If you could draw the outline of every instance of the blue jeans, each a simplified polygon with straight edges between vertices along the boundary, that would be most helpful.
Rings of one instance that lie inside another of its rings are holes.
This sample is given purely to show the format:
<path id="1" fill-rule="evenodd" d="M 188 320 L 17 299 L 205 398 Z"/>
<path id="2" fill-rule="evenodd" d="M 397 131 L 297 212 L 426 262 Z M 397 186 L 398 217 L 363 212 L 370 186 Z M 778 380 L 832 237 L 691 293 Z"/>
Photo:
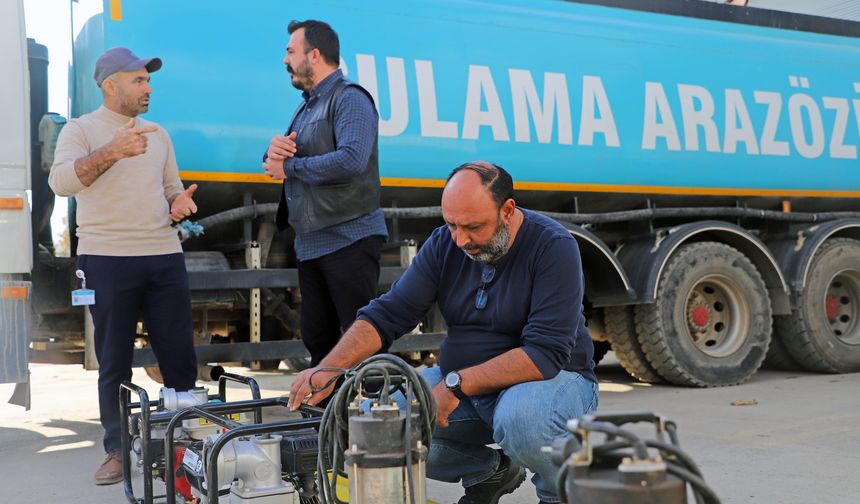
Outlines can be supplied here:
<path id="1" fill-rule="evenodd" d="M 519 384 L 495 394 L 470 397 L 462 401 L 449 417 L 449 427 L 435 427 L 427 465 L 427 475 L 432 479 L 448 482 L 462 481 L 464 487 L 472 486 L 492 476 L 498 467 L 500 455 L 487 445 L 497 443 L 512 460 L 535 473 L 533 479 L 539 499 L 548 502 L 559 502 L 555 481 L 558 470 L 551 462 L 549 454 L 541 453 L 541 447 L 549 445 L 556 439 L 567 434 L 565 427 L 567 421 L 595 410 L 598 404 L 598 385 L 575 372 L 562 371 L 553 379 Z M 443 379 L 439 366 L 425 369 L 421 374 L 431 388 Z"/>

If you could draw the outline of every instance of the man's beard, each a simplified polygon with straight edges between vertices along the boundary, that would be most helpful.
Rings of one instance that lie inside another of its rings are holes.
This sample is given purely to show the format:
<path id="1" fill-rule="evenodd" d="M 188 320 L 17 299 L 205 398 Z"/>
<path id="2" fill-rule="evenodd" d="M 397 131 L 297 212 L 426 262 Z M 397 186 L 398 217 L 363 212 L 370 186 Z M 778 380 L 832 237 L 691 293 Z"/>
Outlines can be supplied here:
<path id="1" fill-rule="evenodd" d="M 123 114 L 129 117 L 135 117 L 148 111 L 149 103 L 145 104 L 141 103 L 144 98 L 149 98 L 149 96 L 141 97 L 135 100 L 123 93 L 119 94 L 120 107 L 122 108 Z"/>
<path id="2" fill-rule="evenodd" d="M 308 64 L 295 68 L 289 65 L 288 64 L 287 69 L 291 76 L 291 84 L 300 91 L 310 92 L 313 87 L 313 80 L 312 71 Z"/>
<path id="3" fill-rule="evenodd" d="M 496 230 L 490 240 L 486 245 L 477 245 L 469 243 L 461 247 L 468 258 L 478 262 L 487 263 L 493 263 L 507 253 L 510 236 L 510 232 L 500 217 L 499 222 Z M 478 254 L 471 254 L 466 250 L 478 250 Z"/>

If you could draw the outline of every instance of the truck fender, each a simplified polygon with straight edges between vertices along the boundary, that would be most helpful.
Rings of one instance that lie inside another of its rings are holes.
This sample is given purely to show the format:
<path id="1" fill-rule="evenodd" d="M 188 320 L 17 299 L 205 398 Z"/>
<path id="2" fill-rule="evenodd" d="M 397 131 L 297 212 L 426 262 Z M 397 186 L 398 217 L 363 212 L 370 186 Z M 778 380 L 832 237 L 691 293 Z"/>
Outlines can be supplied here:
<path id="1" fill-rule="evenodd" d="M 842 237 L 860 240 L 860 219 L 839 219 L 822 223 L 796 231 L 786 239 L 775 241 L 769 244 L 792 292 L 797 293 L 801 292 L 806 286 L 812 259 L 826 240 L 837 237 Z"/>
<path id="2" fill-rule="evenodd" d="M 648 239 L 624 244 L 618 252 L 619 259 L 630 279 L 633 287 L 638 295 L 637 301 L 641 303 L 651 303 L 656 300 L 657 284 L 664 268 L 675 250 L 683 244 L 693 242 L 712 241 L 732 246 L 747 256 L 761 274 L 769 293 L 774 314 L 790 314 L 789 292 L 783 273 L 771 252 L 761 240 L 742 227 L 723 221 L 710 220 L 690 223 L 667 229 L 661 229 Z"/>
<path id="3" fill-rule="evenodd" d="M 636 293 L 618 259 L 604 242 L 593 233 L 575 224 L 563 222 L 562 224 L 578 242 L 585 279 L 585 296 L 592 306 L 609 306 L 621 304 L 631 304 L 636 298 Z"/>

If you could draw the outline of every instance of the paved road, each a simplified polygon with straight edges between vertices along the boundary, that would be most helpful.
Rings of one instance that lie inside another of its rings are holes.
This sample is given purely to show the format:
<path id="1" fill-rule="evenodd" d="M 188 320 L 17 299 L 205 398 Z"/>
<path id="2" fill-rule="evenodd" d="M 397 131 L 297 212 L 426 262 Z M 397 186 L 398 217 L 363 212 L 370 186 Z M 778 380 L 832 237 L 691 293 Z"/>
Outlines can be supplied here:
<path id="1" fill-rule="evenodd" d="M 677 421 L 683 449 L 692 455 L 724 503 L 791 504 L 839 504 L 860 502 L 860 374 L 822 375 L 760 371 L 751 382 L 740 386 L 705 390 L 634 384 L 617 365 L 600 365 L 601 410 L 652 409 Z M 0 500 L 4 504 L 59 502 L 66 504 L 125 503 L 120 486 L 95 487 L 90 478 L 102 458 L 96 394 L 96 372 L 86 371 L 77 366 L 32 365 L 33 407 L 30 412 L 4 403 L 11 393 L 9 385 L 0 385 Z M 292 377 L 287 373 L 254 373 L 266 397 L 280 395 L 287 389 Z M 460 495 L 459 486 L 428 482 L 428 496 L 439 503 L 456 502 Z M 501 503 L 536 503 L 533 485 L 527 484 Z M 148 379 L 141 369 L 136 371 L 133 380 L 157 397 L 159 385 Z M 243 399 L 245 390 L 231 389 L 227 398 Z M 757 405 L 731 406 L 735 400 L 756 400 Z M 234 372 L 249 373 L 239 367 Z"/>

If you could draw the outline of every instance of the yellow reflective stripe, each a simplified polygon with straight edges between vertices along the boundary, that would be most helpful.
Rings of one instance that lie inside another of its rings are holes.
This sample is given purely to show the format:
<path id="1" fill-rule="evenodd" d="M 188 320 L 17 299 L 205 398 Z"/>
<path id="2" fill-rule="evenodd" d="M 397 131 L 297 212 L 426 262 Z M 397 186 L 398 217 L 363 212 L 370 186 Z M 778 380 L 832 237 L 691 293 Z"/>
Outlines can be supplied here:
<path id="1" fill-rule="evenodd" d="M 623 193 L 681 195 L 743 196 L 802 197 L 849 198 L 860 198 L 860 191 L 785 189 L 732 188 L 716 188 L 696 187 L 602 184 L 557 183 L 521 181 L 513 183 L 516 190 L 578 192 Z M 192 171 L 181 171 L 180 176 L 184 180 L 220 182 L 271 183 L 280 184 L 282 181 L 274 181 L 264 174 Z M 445 179 L 403 178 L 381 177 L 381 184 L 386 187 L 437 188 L 444 187 Z"/>
<path id="2" fill-rule="evenodd" d="M 273 180 L 263 173 L 242 173 L 220 172 L 192 171 L 180 171 L 180 178 L 185 181 L 191 180 L 196 181 L 229 182 L 256 183 L 267 183 L 282 184 L 280 180 Z"/>
<path id="3" fill-rule="evenodd" d="M 122 14 L 122 0 L 110 0 L 109 4 L 110 18 L 113 21 L 120 21 L 123 19 Z"/>
<path id="4" fill-rule="evenodd" d="M 445 179 L 433 179 L 411 178 L 399 178 L 381 177 L 381 182 L 383 186 L 394 187 L 408 187 L 431 188 L 443 188 L 445 183 Z"/>

